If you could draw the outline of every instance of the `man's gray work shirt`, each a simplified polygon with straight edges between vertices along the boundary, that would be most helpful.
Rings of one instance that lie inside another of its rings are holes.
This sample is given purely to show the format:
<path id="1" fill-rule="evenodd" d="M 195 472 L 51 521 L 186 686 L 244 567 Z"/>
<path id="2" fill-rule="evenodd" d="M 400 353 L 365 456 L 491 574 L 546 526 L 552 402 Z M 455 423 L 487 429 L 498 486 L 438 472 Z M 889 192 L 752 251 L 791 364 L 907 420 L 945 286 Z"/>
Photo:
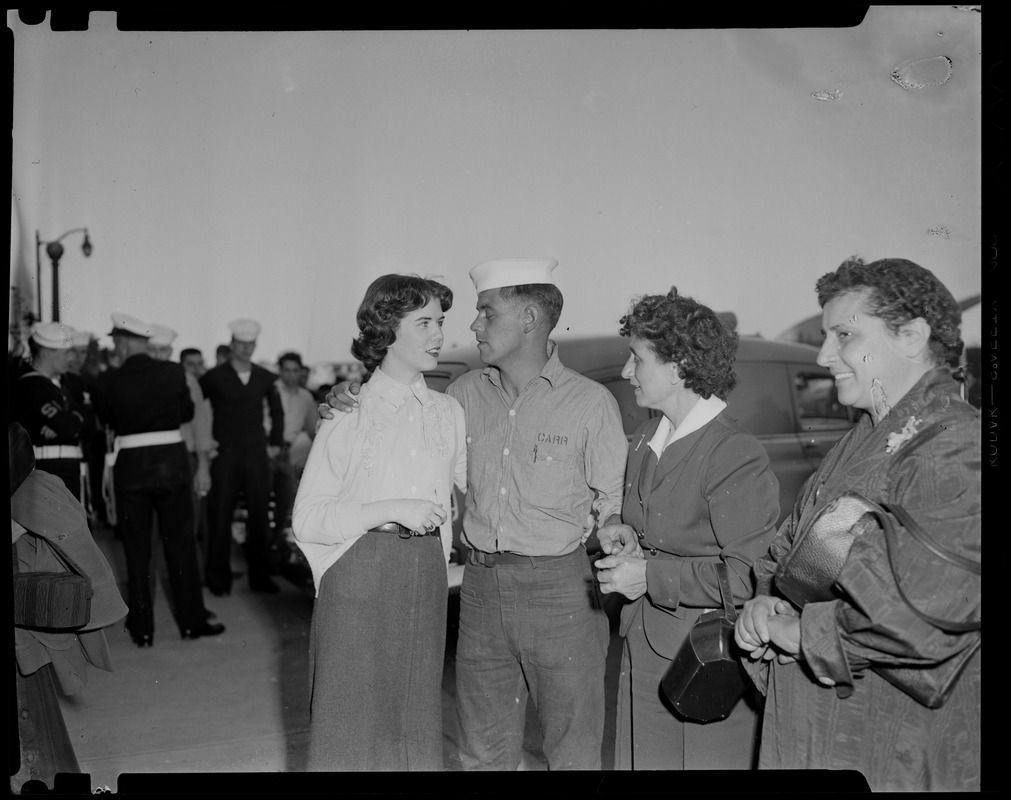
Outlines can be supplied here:
<path id="1" fill-rule="evenodd" d="M 483 552 L 511 552 L 531 556 L 561 555 L 574 551 L 583 540 L 591 506 L 599 522 L 620 513 L 627 445 L 616 400 L 603 386 L 561 365 L 554 342 L 550 342 L 549 359 L 538 376 L 527 385 L 510 405 L 497 368 L 489 367 L 464 374 L 447 388 L 447 393 L 459 401 L 465 410 L 468 448 L 468 490 L 465 503 L 464 538 L 468 545 Z"/>

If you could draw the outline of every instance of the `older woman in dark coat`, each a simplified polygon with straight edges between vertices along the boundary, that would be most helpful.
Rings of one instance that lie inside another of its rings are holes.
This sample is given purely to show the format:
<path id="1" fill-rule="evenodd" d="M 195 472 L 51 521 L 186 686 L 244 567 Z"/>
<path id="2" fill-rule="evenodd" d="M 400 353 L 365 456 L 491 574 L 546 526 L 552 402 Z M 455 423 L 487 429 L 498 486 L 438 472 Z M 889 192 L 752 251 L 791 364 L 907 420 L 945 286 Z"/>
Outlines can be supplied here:
<path id="1" fill-rule="evenodd" d="M 746 604 L 737 626 L 737 642 L 753 655 L 756 680 L 767 694 L 759 768 L 860 770 L 874 791 L 980 790 L 980 630 L 969 630 L 980 617 L 980 576 L 970 565 L 979 562 L 981 543 L 981 429 L 978 411 L 962 400 L 953 373 L 962 350 L 959 307 L 948 290 L 927 270 L 904 259 L 887 259 L 868 264 L 853 258 L 817 281 L 825 337 L 818 361 L 834 373 L 840 401 L 867 413 L 831 451 L 803 489 L 791 517 L 784 523 L 767 556 L 755 565 L 757 596 Z M 784 593 L 797 599 L 798 570 L 784 565 L 801 536 L 830 523 L 851 501 L 840 496 L 851 492 L 874 504 L 905 509 L 907 517 L 895 516 L 895 537 L 891 546 L 880 527 L 863 522 L 826 600 L 787 602 Z M 916 682 L 945 689 L 931 702 L 913 689 Z M 912 535 L 917 528 L 933 540 L 929 548 Z M 943 620 L 950 630 L 941 630 L 919 614 Z"/>
<path id="2" fill-rule="evenodd" d="M 727 719 L 705 724 L 685 720 L 666 704 L 659 689 L 661 679 L 696 621 L 704 612 L 723 607 L 716 564 L 726 564 L 736 606 L 752 596 L 751 564 L 767 551 L 779 513 L 778 484 L 763 446 L 726 413 L 725 398 L 737 381 L 732 369 L 738 338 L 712 310 L 672 290 L 668 294 L 643 297 L 621 321 L 621 334 L 630 338 L 630 355 L 622 375 L 634 386 L 637 405 L 662 411 L 634 432 L 627 464 L 622 523 L 597 532 L 606 556 L 597 562 L 602 593 L 618 592 L 630 601 L 622 610 L 620 631 L 624 638 L 618 701 L 618 723 L 615 762 L 616 769 L 745 769 L 753 766 L 757 720 L 753 698 L 743 699 Z"/>

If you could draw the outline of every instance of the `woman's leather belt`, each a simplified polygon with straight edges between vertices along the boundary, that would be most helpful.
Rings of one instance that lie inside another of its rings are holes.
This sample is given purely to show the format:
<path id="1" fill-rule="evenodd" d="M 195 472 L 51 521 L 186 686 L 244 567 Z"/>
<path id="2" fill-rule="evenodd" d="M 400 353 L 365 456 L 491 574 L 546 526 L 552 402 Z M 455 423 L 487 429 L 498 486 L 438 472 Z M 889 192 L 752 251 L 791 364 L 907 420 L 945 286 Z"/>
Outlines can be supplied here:
<path id="1" fill-rule="evenodd" d="M 419 533 L 412 530 L 398 523 L 390 522 L 370 529 L 366 532 L 384 533 L 395 534 L 404 539 L 416 537 L 429 536 L 439 536 L 440 532 L 438 528 L 432 530 Z"/>

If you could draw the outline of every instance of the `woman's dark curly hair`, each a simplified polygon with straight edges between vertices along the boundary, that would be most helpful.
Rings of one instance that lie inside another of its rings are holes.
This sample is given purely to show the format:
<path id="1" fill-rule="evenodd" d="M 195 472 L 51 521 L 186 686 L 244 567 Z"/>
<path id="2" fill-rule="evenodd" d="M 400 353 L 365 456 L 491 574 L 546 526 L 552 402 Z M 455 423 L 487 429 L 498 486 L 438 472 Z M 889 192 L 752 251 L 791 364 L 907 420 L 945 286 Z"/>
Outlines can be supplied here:
<path id="1" fill-rule="evenodd" d="M 686 387 L 704 398 L 715 396 L 724 400 L 738 382 L 733 370 L 739 336 L 713 310 L 689 297 L 678 294 L 676 287 L 672 287 L 667 295 L 645 295 L 634 303 L 629 313 L 620 319 L 620 335 L 646 340 L 662 363 L 678 363 L 680 377 L 684 378 Z"/>
<path id="2" fill-rule="evenodd" d="M 860 258 L 855 256 L 846 260 L 833 272 L 823 275 L 815 285 L 820 307 L 842 294 L 867 290 L 866 298 L 867 310 L 882 320 L 892 333 L 897 333 L 902 325 L 916 318 L 924 318 L 931 330 L 928 345 L 936 364 L 958 367 L 963 348 L 960 329 L 962 315 L 958 304 L 948 289 L 928 270 L 908 260 L 895 258 L 883 259 L 867 264 Z"/>
<path id="3" fill-rule="evenodd" d="M 422 308 L 434 299 L 439 301 L 443 312 L 451 308 L 453 300 L 453 291 L 437 281 L 412 275 L 387 274 L 378 278 L 369 286 L 357 312 L 358 337 L 353 340 L 351 347 L 352 355 L 363 363 L 368 376 L 380 365 L 389 348 L 396 339 L 396 331 L 401 320 L 410 312 Z"/>

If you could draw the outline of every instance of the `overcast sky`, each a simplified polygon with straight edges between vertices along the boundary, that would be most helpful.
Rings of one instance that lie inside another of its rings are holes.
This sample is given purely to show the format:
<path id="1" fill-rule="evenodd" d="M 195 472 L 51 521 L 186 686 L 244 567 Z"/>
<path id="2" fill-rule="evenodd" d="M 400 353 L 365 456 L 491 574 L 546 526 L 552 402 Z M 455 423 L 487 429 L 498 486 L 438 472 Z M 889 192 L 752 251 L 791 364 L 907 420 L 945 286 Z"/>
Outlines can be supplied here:
<path id="1" fill-rule="evenodd" d="M 446 324 L 448 345 L 469 345 L 475 295 L 467 270 L 490 257 L 552 256 L 561 262 L 555 274 L 567 301 L 558 333 L 613 333 L 632 296 L 678 288 L 717 309 L 735 311 L 741 332 L 774 337 L 817 310 L 813 282 L 848 256 L 909 258 L 934 271 L 959 299 L 981 292 L 981 14 L 971 6 L 875 6 L 855 28 L 604 31 L 118 32 L 114 12 L 93 12 L 89 32 L 51 32 L 46 25 L 26 26 L 8 11 L 15 47 L 12 237 L 12 284 L 35 297 L 35 231 L 45 240 L 87 225 L 95 251 L 85 260 L 79 234 L 68 235 L 60 276 L 61 320 L 103 335 L 115 309 L 178 329 L 177 347 L 199 346 L 210 360 L 234 317 L 256 317 L 263 325 L 257 360 L 296 348 L 310 361 L 348 360 L 356 308 L 370 280 L 387 271 L 441 276 L 457 294 Z M 41 292 L 45 320 L 50 318 L 51 270 L 43 252 Z"/>

